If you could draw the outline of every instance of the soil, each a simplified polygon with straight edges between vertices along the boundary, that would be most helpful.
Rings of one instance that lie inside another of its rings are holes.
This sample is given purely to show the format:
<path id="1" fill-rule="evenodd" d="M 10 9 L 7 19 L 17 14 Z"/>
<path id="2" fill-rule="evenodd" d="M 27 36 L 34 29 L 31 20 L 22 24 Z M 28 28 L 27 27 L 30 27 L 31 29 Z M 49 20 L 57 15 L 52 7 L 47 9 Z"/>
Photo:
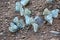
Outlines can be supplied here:
<path id="1" fill-rule="evenodd" d="M 0 40 L 60 40 L 60 36 L 55 36 L 48 31 L 54 30 L 56 31 L 60 31 L 60 13 L 59 16 L 55 19 L 54 20 L 52 25 L 48 24 L 48 23 L 43 25 L 38 31 L 37 33 L 34 32 L 32 27 L 30 28 L 29 28 L 22 30 L 17 31 L 19 32 L 13 33 L 9 32 L 8 28 L 10 23 L 10 21 L 11 23 L 13 19 L 15 16 L 19 16 L 17 17 L 22 18 L 19 13 L 15 12 L 15 3 L 20 0 L 0 0 Z M 34 14 L 40 13 L 42 15 L 43 10 L 46 8 L 50 9 L 48 10 L 56 9 L 56 8 L 60 9 L 60 0 L 56 0 L 54 3 L 50 4 L 46 3 L 46 1 L 44 0 L 30 0 L 29 4 L 25 6 L 27 7 L 25 8 L 29 8 L 32 12 Z"/>

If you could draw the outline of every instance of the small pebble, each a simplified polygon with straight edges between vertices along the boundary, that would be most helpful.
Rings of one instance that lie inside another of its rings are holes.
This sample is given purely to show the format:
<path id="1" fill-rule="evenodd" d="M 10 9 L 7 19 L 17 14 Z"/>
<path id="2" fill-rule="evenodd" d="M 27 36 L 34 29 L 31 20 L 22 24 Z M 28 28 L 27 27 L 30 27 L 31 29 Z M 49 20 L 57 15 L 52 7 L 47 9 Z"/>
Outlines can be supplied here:
<path id="1" fill-rule="evenodd" d="M 15 32 L 19 29 L 18 28 L 15 24 L 11 22 L 10 24 L 9 31 L 11 32 Z"/>
<path id="2" fill-rule="evenodd" d="M 25 12 L 24 13 L 24 9 L 21 3 L 20 2 L 16 2 L 16 5 L 15 10 L 18 12 L 20 12 L 20 15 L 23 16 Z"/>
<path id="3" fill-rule="evenodd" d="M 26 36 L 22 35 L 22 39 L 26 38 Z"/>
<path id="4" fill-rule="evenodd" d="M 12 3 L 8 2 L 6 2 L 10 5 Z"/>
<path id="5" fill-rule="evenodd" d="M 39 26 L 37 25 L 39 24 L 34 23 L 32 24 L 34 32 L 37 32 Z"/>
<path id="6" fill-rule="evenodd" d="M 59 9 L 55 9 L 51 11 L 52 15 L 53 18 L 57 18 L 58 17 Z"/>
<path id="7" fill-rule="evenodd" d="M 57 40 L 55 38 L 51 38 L 50 40 Z"/>
<path id="8" fill-rule="evenodd" d="M 27 8 L 25 8 L 25 15 L 30 15 L 31 13 L 31 11 Z"/>
<path id="9" fill-rule="evenodd" d="M 34 19 L 37 24 L 41 26 L 43 25 L 44 21 L 41 17 L 37 16 L 36 15 Z"/>
<path id="10" fill-rule="evenodd" d="M 15 17 L 13 20 L 13 21 L 17 26 L 18 20 L 19 22 L 18 17 Z"/>
<path id="11" fill-rule="evenodd" d="M 44 17 L 45 16 L 49 14 L 50 14 L 50 12 L 46 7 L 43 12 Z"/>
<path id="12" fill-rule="evenodd" d="M 51 25 L 53 21 L 52 14 L 50 14 L 44 17 L 46 21 L 50 23 Z"/>
<path id="13" fill-rule="evenodd" d="M 3 35 L 3 32 L 0 32 L 0 35 Z"/>
<path id="14" fill-rule="evenodd" d="M 22 0 L 20 1 L 23 6 L 27 5 L 30 0 Z"/>

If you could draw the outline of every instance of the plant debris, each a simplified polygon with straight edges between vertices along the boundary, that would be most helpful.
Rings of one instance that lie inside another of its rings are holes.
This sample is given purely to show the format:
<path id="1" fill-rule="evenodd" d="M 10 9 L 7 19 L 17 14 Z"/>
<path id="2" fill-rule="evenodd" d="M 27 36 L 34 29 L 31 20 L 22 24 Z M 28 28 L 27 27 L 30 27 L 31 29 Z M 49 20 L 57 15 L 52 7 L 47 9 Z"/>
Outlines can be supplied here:
<path id="1" fill-rule="evenodd" d="M 49 32 L 55 35 L 60 35 L 60 32 L 56 31 L 51 31 Z"/>

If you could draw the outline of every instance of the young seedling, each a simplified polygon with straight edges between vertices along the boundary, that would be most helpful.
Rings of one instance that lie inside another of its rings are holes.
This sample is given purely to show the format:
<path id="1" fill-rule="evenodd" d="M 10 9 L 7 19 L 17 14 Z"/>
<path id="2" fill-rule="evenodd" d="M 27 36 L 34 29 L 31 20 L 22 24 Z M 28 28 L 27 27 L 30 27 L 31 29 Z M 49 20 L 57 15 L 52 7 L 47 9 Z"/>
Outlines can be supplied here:
<path id="1" fill-rule="evenodd" d="M 23 6 L 27 5 L 28 4 L 30 0 L 22 0 L 20 1 Z"/>
<path id="2" fill-rule="evenodd" d="M 24 20 L 22 19 L 20 19 L 18 25 L 16 25 L 20 28 L 18 29 L 24 29 L 25 25 Z"/>
<path id="3" fill-rule="evenodd" d="M 26 25 L 30 25 L 30 16 L 26 15 L 25 14 L 25 19 Z"/>
<path id="4" fill-rule="evenodd" d="M 50 12 L 46 7 L 43 12 L 43 15 L 46 16 L 50 14 Z"/>
<path id="5" fill-rule="evenodd" d="M 25 19 L 26 25 L 30 25 L 34 23 L 35 22 L 33 17 L 31 17 L 27 15 L 25 15 Z"/>
<path id="6" fill-rule="evenodd" d="M 34 32 L 37 32 L 39 26 L 37 25 L 39 24 L 34 23 L 32 24 Z"/>
<path id="7" fill-rule="evenodd" d="M 55 9 L 51 11 L 52 15 L 53 18 L 57 18 L 58 17 L 59 9 Z"/>
<path id="8" fill-rule="evenodd" d="M 45 20 L 51 24 L 52 24 L 53 21 L 52 14 L 48 14 L 50 15 L 44 16 Z"/>
<path id="9" fill-rule="evenodd" d="M 15 24 L 11 22 L 10 24 L 9 31 L 11 32 L 15 32 L 19 29 L 18 28 Z"/>
<path id="10" fill-rule="evenodd" d="M 17 26 L 18 20 L 19 22 L 18 18 L 19 17 L 15 17 L 13 20 L 13 24 L 14 22 Z"/>
<path id="11" fill-rule="evenodd" d="M 31 11 L 27 8 L 25 8 L 25 14 L 23 15 L 28 15 L 28 17 L 31 13 Z"/>
<path id="12" fill-rule="evenodd" d="M 21 7 L 22 7 L 22 4 L 20 2 L 16 2 L 15 6 L 15 10 L 18 12 L 19 12 Z"/>
<path id="13" fill-rule="evenodd" d="M 25 12 L 25 11 L 23 7 L 20 7 L 20 15 L 23 16 L 24 16 Z"/>

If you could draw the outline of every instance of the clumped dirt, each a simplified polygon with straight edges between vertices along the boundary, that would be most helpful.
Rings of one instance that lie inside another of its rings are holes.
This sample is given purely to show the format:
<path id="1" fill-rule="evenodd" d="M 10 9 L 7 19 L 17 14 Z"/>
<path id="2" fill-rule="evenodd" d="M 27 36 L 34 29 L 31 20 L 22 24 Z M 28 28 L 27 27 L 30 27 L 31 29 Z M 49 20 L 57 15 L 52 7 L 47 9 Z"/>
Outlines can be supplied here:
<path id="1" fill-rule="evenodd" d="M 54 24 L 50 25 L 48 23 L 43 25 L 38 31 L 37 33 L 34 33 L 32 28 L 28 29 L 29 28 L 22 30 L 17 31 L 19 32 L 13 33 L 9 32 L 8 27 L 9 27 L 9 23 L 12 22 L 12 21 L 15 16 L 19 16 L 17 17 L 22 18 L 19 13 L 15 12 L 15 2 L 20 1 L 18 0 L 0 0 L 0 40 L 60 40 L 60 36 L 55 36 L 48 32 L 52 30 L 60 31 L 60 13 L 58 17 L 59 18 L 54 19 L 53 23 Z M 45 0 L 30 0 L 29 4 L 25 7 L 29 8 L 32 12 L 33 14 L 37 14 L 38 13 L 42 14 L 42 13 L 44 9 L 44 8 L 48 8 L 50 10 L 58 8 L 60 9 L 60 1 L 58 0 L 56 1 L 52 4 L 47 4 Z"/>

